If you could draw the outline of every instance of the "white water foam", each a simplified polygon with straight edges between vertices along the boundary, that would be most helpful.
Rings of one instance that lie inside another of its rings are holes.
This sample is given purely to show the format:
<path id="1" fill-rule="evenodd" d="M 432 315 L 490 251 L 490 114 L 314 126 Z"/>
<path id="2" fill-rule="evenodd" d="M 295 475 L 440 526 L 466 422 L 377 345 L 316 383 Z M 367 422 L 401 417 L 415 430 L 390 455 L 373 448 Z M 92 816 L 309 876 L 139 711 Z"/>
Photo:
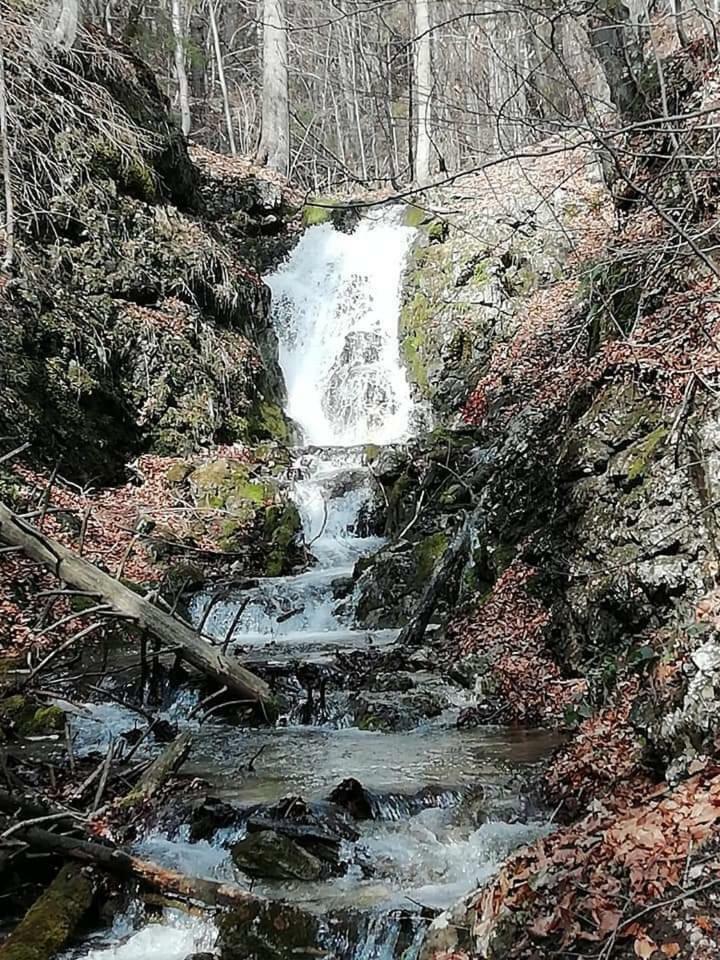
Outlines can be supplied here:
<path id="1" fill-rule="evenodd" d="M 81 952 L 70 950 L 63 954 L 59 960 L 113 960 L 184 960 L 194 952 L 212 952 L 217 938 L 217 928 L 212 920 L 204 916 L 188 914 L 181 910 L 165 909 L 156 922 L 146 922 L 142 907 L 136 902 L 124 913 L 117 917 L 110 930 L 84 945 Z"/>
<path id="2" fill-rule="evenodd" d="M 274 273 L 265 278 L 273 293 L 273 321 L 279 338 L 280 360 L 288 390 L 287 414 L 301 426 L 307 444 L 322 446 L 348 446 L 370 442 L 385 444 L 404 439 L 408 434 L 412 402 L 407 375 L 400 361 L 398 335 L 402 273 L 415 230 L 402 224 L 399 209 L 387 208 L 364 218 L 351 235 L 335 230 L 329 223 L 308 228 L 291 257 Z"/>

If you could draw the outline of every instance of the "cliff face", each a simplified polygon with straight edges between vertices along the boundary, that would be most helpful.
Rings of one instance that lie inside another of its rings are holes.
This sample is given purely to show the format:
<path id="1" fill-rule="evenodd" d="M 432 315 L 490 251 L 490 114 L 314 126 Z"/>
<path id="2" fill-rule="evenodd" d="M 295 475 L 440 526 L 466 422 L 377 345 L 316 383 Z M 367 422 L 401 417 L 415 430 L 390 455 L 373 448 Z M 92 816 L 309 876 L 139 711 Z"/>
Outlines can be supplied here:
<path id="1" fill-rule="evenodd" d="M 27 121 L 42 130 L 42 138 L 19 137 L 13 163 L 34 190 L 18 189 L 15 266 L 0 292 L 0 434 L 31 443 L 35 457 L 50 463 L 62 456 L 62 472 L 77 479 L 116 480 L 125 461 L 142 452 L 185 456 L 208 444 L 288 438 L 289 427 L 282 413 L 283 390 L 274 335 L 268 320 L 269 293 L 246 259 L 251 250 L 238 244 L 238 237 L 256 244 L 271 233 L 275 244 L 283 245 L 285 200 L 282 189 L 243 170 L 243 192 L 234 192 L 222 215 L 235 217 L 235 233 L 228 241 L 218 226 L 217 195 L 227 201 L 228 170 L 206 157 L 202 172 L 191 160 L 152 75 L 125 47 L 90 28 L 82 33 L 72 54 L 47 51 L 26 69 L 22 58 L 9 57 L 9 90 L 29 103 Z"/>

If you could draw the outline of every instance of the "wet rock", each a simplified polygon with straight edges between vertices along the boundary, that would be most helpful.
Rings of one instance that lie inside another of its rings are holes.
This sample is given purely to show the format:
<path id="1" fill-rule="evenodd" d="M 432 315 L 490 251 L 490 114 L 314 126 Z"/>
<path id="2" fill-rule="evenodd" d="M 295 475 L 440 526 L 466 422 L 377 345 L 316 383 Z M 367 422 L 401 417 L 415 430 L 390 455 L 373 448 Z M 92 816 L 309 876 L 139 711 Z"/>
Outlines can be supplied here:
<path id="1" fill-rule="evenodd" d="M 381 671 L 371 676 L 367 686 L 368 690 L 377 692 L 398 691 L 406 692 L 415 688 L 418 683 L 411 673 L 404 671 L 398 671 L 394 672 L 386 671 Z"/>
<path id="2" fill-rule="evenodd" d="M 248 904 L 223 914 L 218 918 L 220 956 L 224 960 L 294 960 L 298 958 L 318 956 L 318 945 L 321 941 L 321 932 L 325 925 L 322 919 L 297 908 L 280 902 L 269 901 Z"/>
<path id="3" fill-rule="evenodd" d="M 325 873 L 323 862 L 290 838 L 270 830 L 264 830 L 257 833 L 252 833 L 231 847 L 231 857 L 236 866 L 251 877 L 278 880 L 296 880 L 311 881 L 320 879 Z"/>
<path id="4" fill-rule="evenodd" d="M 197 806 L 193 809 L 190 818 L 190 838 L 192 842 L 211 839 L 219 829 L 239 824 L 243 818 L 242 812 L 230 804 L 215 798 L 207 797 Z"/>
<path id="5" fill-rule="evenodd" d="M 353 716 L 354 722 L 360 729 L 376 731 L 391 732 L 412 730 L 425 720 L 438 716 L 448 704 L 446 699 L 439 692 L 417 689 L 408 691 L 394 691 L 391 695 L 383 693 L 362 692 L 351 697 L 349 703 L 349 708 Z"/>

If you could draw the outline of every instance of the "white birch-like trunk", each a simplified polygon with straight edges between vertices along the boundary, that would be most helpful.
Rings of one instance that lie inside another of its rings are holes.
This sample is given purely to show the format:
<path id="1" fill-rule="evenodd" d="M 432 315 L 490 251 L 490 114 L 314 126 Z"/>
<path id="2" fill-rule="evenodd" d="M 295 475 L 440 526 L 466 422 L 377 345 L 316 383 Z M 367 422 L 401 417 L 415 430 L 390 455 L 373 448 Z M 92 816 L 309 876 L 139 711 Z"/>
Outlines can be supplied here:
<path id="1" fill-rule="evenodd" d="M 263 74 L 262 131 L 258 155 L 258 161 L 286 175 L 290 169 L 288 70 L 287 53 L 288 44 L 287 29 L 286 0 L 264 0 L 263 9 Z"/>
<path id="2" fill-rule="evenodd" d="M 209 7 L 209 13 L 211 30 L 215 55 L 218 79 L 222 94 L 227 133 L 230 150 L 233 155 L 237 154 L 237 149 L 233 125 L 233 121 L 223 61 L 216 15 L 214 1 L 210 0 Z"/>
<path id="3" fill-rule="evenodd" d="M 185 58 L 185 19 L 181 0 L 172 0 L 171 12 L 172 26 L 174 38 L 174 57 L 182 131 L 187 137 L 191 128 L 191 114 L 189 98 L 189 89 Z"/>
<path id="4" fill-rule="evenodd" d="M 414 65 L 417 109 L 417 129 L 414 179 L 419 184 L 428 183 L 431 175 L 431 100 L 430 96 L 432 81 L 429 0 L 415 0 L 415 61 Z"/>

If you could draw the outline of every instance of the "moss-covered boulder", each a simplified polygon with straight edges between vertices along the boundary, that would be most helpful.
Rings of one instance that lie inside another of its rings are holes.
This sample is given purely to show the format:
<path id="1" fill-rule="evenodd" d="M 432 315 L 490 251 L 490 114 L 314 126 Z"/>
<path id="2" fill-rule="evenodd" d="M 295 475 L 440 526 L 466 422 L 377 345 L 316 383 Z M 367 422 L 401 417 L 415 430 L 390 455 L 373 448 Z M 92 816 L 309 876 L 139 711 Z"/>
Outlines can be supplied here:
<path id="1" fill-rule="evenodd" d="M 60 733 L 64 728 L 65 724 L 65 714 L 59 706 L 39 704 L 31 698 L 20 694 L 14 694 L 0 701 L 0 731 L 4 731 L 6 735 L 25 737 L 43 736 Z"/>

